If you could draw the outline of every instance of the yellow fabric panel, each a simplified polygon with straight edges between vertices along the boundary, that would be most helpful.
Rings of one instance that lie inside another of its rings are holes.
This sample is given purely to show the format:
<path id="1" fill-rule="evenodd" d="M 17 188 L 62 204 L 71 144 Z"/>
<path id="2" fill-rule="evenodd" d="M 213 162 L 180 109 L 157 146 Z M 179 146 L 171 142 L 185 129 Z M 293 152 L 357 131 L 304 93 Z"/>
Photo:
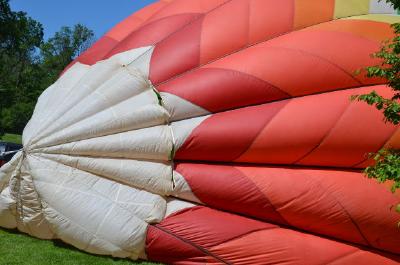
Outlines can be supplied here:
<path id="1" fill-rule="evenodd" d="M 370 15 L 366 15 L 349 17 L 346 19 L 353 19 L 368 20 L 380 22 L 383 22 L 391 24 L 396 23 L 400 23 L 400 16 L 396 15 L 392 15 L 388 14 L 384 15 L 385 14 L 368 14 Z"/>
<path id="2" fill-rule="evenodd" d="M 368 0 L 336 0 L 335 3 L 335 9 L 334 18 L 342 18 L 357 15 L 369 14 L 369 9 L 370 1 Z"/>

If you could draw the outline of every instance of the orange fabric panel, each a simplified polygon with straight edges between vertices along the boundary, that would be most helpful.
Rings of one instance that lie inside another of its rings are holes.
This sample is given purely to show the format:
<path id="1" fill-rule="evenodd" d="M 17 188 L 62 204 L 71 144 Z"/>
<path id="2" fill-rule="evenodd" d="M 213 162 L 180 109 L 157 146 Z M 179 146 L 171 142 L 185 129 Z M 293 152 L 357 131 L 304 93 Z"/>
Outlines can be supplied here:
<path id="1" fill-rule="evenodd" d="M 352 209 L 343 208 L 341 204 L 343 196 L 336 197 L 327 190 L 324 184 L 328 182 L 331 186 L 331 172 L 323 176 L 327 179 L 321 182 L 313 177 L 318 170 L 294 170 L 278 168 L 246 167 L 235 167 L 245 174 L 271 202 L 278 213 L 288 222 L 290 226 L 302 229 L 314 233 L 330 236 L 359 244 L 368 245 L 368 241 L 363 238 L 347 211 Z M 346 173 L 345 176 L 337 174 L 338 178 L 352 178 L 351 173 Z M 334 191 L 339 190 L 335 187 L 340 187 L 340 191 L 343 192 L 343 186 L 338 183 L 335 186 Z M 359 180 L 359 173 L 353 173 L 357 180 Z M 293 184 L 289 189 L 288 187 L 289 182 Z M 359 186 L 361 181 L 356 182 Z"/>
<path id="2" fill-rule="evenodd" d="M 249 43 L 256 43 L 263 40 L 272 38 L 272 37 L 280 35 L 290 31 L 293 29 L 294 5 L 294 0 L 252 0 L 250 5 L 249 24 Z"/>
<path id="3" fill-rule="evenodd" d="M 217 9 L 210 13 L 204 18 L 201 37 L 201 47 L 200 64 L 202 64 L 238 49 L 244 46 L 248 43 L 249 15 L 249 0 L 238 0 L 236 1 L 232 1 L 226 4 L 221 8 Z"/>
<path id="4" fill-rule="evenodd" d="M 347 99 L 351 95 L 351 91 L 345 92 L 324 94 L 316 96 L 305 97 L 290 101 L 259 134 L 247 151 L 238 158 L 235 162 L 259 162 L 268 161 L 268 163 L 293 163 L 299 159 L 313 148 L 315 144 L 319 143 L 328 132 L 343 113 L 346 108 L 350 103 Z M 318 115 L 318 113 L 324 111 L 324 115 Z"/>
<path id="5" fill-rule="evenodd" d="M 110 30 L 106 35 L 116 40 L 120 41 L 127 37 L 130 33 L 134 31 L 148 19 L 154 14 L 167 5 L 164 1 L 159 1 L 148 6 L 142 9 L 130 16 Z"/>
<path id="6" fill-rule="evenodd" d="M 209 250 L 225 260 L 229 260 L 233 264 L 241 265 L 256 264 L 260 265 L 273 264 L 305 264 L 309 265 L 332 264 L 358 264 L 361 259 L 368 262 L 364 264 L 397 264 L 397 262 L 381 255 L 359 249 L 353 246 L 322 238 L 318 238 L 314 236 L 286 229 L 271 229 L 259 231 L 242 236 L 236 239 L 217 246 Z"/>
<path id="7" fill-rule="evenodd" d="M 258 167 L 236 167 L 255 183 L 259 190 L 264 192 L 279 213 L 291 226 L 306 230 L 314 233 L 326 235 L 360 244 L 374 247 L 399 254 L 400 230 L 391 224 L 396 224 L 397 215 L 392 207 L 399 203 L 399 197 L 392 194 L 385 186 L 378 184 L 373 180 L 366 178 L 357 172 L 348 172 L 331 170 L 266 168 Z M 289 182 L 293 184 L 290 189 L 286 188 Z M 368 200 L 368 208 L 363 207 Z"/>
<path id="8" fill-rule="evenodd" d="M 229 1 L 227 0 L 189 0 L 191 1 L 185 0 L 175 0 L 170 3 L 164 8 L 158 12 L 147 21 L 147 23 L 156 20 L 166 17 L 175 15 L 179 14 L 190 13 L 206 13 L 215 8 Z"/>
<path id="9" fill-rule="evenodd" d="M 305 29 L 270 41 L 266 46 L 276 47 L 288 49 L 295 51 L 300 51 L 310 56 L 317 57 L 337 67 L 351 77 L 365 84 L 370 84 L 375 82 L 377 80 L 368 78 L 361 74 L 356 76 L 355 72 L 358 70 L 368 66 L 378 64 L 380 60 L 371 58 L 370 54 L 378 51 L 381 46 L 381 42 L 373 41 L 351 34 L 339 32 L 327 31 L 316 31 Z"/>
<path id="10" fill-rule="evenodd" d="M 400 129 L 397 129 L 396 131 L 388 141 L 385 146 L 386 148 L 399 149 L 400 149 Z"/>
<path id="11" fill-rule="evenodd" d="M 333 90 L 333 89 L 360 86 L 360 83 L 355 80 L 341 69 L 317 57 L 308 55 L 300 51 L 289 50 L 282 48 L 267 48 L 262 44 L 233 55 L 208 65 L 207 67 L 230 69 L 248 74 L 264 80 L 288 94 L 292 96 L 296 96 L 310 94 L 317 92 Z M 287 77 L 290 71 L 290 78 Z"/>
<path id="12" fill-rule="evenodd" d="M 384 40 L 390 39 L 394 37 L 393 29 L 391 28 L 390 24 L 382 22 L 372 21 L 367 20 L 347 19 L 342 19 L 338 20 L 335 20 L 329 23 L 323 23 L 306 29 L 310 31 L 314 30 L 318 31 L 322 30 L 340 32 L 344 32 L 364 38 L 366 38 L 374 41 L 380 43 Z"/>
<path id="13" fill-rule="evenodd" d="M 334 13 L 335 4 L 335 0 L 323 0 L 325 1 L 317 0 L 295 0 L 295 9 L 294 28 L 301 28 L 317 24 L 328 21 L 333 19 Z"/>
<path id="14" fill-rule="evenodd" d="M 370 152 L 376 151 L 382 147 L 395 131 L 396 127 L 390 124 L 383 123 L 383 114 L 379 111 L 363 102 L 353 102 L 324 140 L 314 151 L 303 159 L 299 161 L 299 164 L 306 165 L 326 165 L 333 161 L 340 166 L 350 167 L 358 164 L 367 158 L 366 155 Z M 385 97 L 389 97 L 393 94 L 386 86 L 372 87 Z M 370 92 L 372 88 L 357 91 L 358 95 Z M 365 159 L 360 160 L 361 156 Z M 353 148 L 347 149 L 348 146 Z"/>

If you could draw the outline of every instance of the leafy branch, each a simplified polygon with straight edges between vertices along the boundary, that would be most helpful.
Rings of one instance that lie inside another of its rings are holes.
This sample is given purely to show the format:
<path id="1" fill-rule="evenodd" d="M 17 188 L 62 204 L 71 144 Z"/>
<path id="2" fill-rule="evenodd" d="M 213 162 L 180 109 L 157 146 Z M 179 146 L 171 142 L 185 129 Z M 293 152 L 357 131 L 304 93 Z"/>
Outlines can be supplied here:
<path id="1" fill-rule="evenodd" d="M 366 68 L 368 78 L 377 77 L 386 80 L 388 85 L 393 90 L 393 96 L 388 98 L 383 97 L 375 91 L 365 94 L 352 96 L 351 99 L 364 102 L 383 112 L 384 117 L 384 121 L 396 125 L 400 124 L 400 40 L 400 23 L 391 24 L 395 34 L 394 38 L 384 43 L 380 51 L 376 52 L 372 56 L 381 60 L 380 64 Z M 393 182 L 391 190 L 393 192 L 400 188 L 400 150 L 383 148 L 376 153 L 372 153 L 371 156 L 375 163 L 371 166 L 367 167 L 364 171 L 368 178 L 373 178 L 382 183 L 389 181 Z M 400 0 L 384 0 L 392 5 L 396 9 L 400 9 Z M 400 205 L 398 205 L 396 210 L 400 212 Z"/>

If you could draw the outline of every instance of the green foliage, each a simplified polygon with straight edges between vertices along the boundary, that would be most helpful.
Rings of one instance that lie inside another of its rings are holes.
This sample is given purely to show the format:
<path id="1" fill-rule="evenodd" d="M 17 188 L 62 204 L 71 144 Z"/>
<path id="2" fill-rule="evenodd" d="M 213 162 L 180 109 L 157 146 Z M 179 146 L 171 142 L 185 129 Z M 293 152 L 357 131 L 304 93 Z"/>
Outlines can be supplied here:
<path id="1" fill-rule="evenodd" d="M 0 264 L 11 265 L 88 265 L 92 264 L 101 265 L 156 265 L 156 263 L 146 262 L 135 262 L 125 259 L 117 259 L 109 257 L 91 255 L 78 250 L 59 241 L 49 241 L 36 239 L 13 231 L 0 229 Z"/>
<path id="2" fill-rule="evenodd" d="M 55 35 L 46 42 L 41 45 L 40 50 L 41 48 L 42 65 L 46 70 L 46 77 L 49 85 L 54 82 L 63 70 L 74 58 L 78 56 L 84 51 L 91 46 L 94 40 L 94 35 L 93 31 L 80 24 L 76 24 L 73 28 L 67 27 L 62 27 L 59 32 L 56 32 Z"/>
<path id="3" fill-rule="evenodd" d="M 43 41 L 43 28 L 41 24 L 28 16 L 23 12 L 15 12 L 10 9 L 9 0 L 0 0 L 0 137 L 6 132 L 20 134 L 31 116 L 38 97 L 44 90 L 54 82 L 65 67 L 77 56 L 92 44 L 94 39 L 94 33 L 83 25 L 78 24 L 73 27 L 64 27 L 51 38 L 47 41 Z"/>
<path id="4" fill-rule="evenodd" d="M 379 95 L 377 91 L 373 91 L 368 94 L 352 96 L 352 100 L 361 101 L 373 106 L 382 112 L 384 117 L 384 121 L 396 125 L 400 124 L 400 42 L 400 24 L 396 23 L 392 25 L 395 35 L 393 39 L 384 43 L 381 50 L 371 56 L 380 59 L 381 64 L 366 68 L 368 77 L 377 77 L 387 80 L 388 86 L 392 88 L 393 96 L 388 98 Z M 381 183 L 388 181 L 393 181 L 392 192 L 400 188 L 400 150 L 388 149 L 383 148 L 379 152 L 370 155 L 375 162 L 372 166 L 366 168 L 365 172 L 368 177 L 376 179 Z M 396 9 L 400 9 L 400 0 L 384 0 L 392 5 Z M 395 209 L 400 211 L 400 205 Z"/>
<path id="5" fill-rule="evenodd" d="M 390 4 L 396 9 L 400 9 L 400 0 L 384 0 L 385 2 Z M 383 0 L 379 0 L 380 2 Z"/>
<path id="6" fill-rule="evenodd" d="M 400 150 L 395 150 L 383 149 L 372 155 L 373 160 L 374 159 L 375 163 L 374 165 L 366 168 L 365 172 L 369 178 L 373 178 L 377 179 L 381 184 L 389 180 L 394 181 L 391 189 L 393 193 L 400 188 Z"/>

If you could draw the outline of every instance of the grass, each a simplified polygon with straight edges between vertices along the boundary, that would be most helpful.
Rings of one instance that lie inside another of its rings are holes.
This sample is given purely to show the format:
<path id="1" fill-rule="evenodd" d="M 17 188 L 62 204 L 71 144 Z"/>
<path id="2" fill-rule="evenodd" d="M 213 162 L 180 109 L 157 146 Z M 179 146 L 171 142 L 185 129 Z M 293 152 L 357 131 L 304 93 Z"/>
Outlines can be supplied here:
<path id="1" fill-rule="evenodd" d="M 22 142 L 22 137 L 21 135 L 13 134 L 7 134 L 7 133 L 1 137 L 0 138 L 1 141 L 9 142 L 14 143 L 21 144 Z"/>
<path id="2" fill-rule="evenodd" d="M 13 231 L 4 229 L 0 229 L 0 264 L 3 265 L 156 265 L 156 263 L 144 262 L 135 262 L 125 259 L 115 259 L 110 257 L 106 257 L 87 254 L 60 241 L 39 240 L 23 234 Z"/>

